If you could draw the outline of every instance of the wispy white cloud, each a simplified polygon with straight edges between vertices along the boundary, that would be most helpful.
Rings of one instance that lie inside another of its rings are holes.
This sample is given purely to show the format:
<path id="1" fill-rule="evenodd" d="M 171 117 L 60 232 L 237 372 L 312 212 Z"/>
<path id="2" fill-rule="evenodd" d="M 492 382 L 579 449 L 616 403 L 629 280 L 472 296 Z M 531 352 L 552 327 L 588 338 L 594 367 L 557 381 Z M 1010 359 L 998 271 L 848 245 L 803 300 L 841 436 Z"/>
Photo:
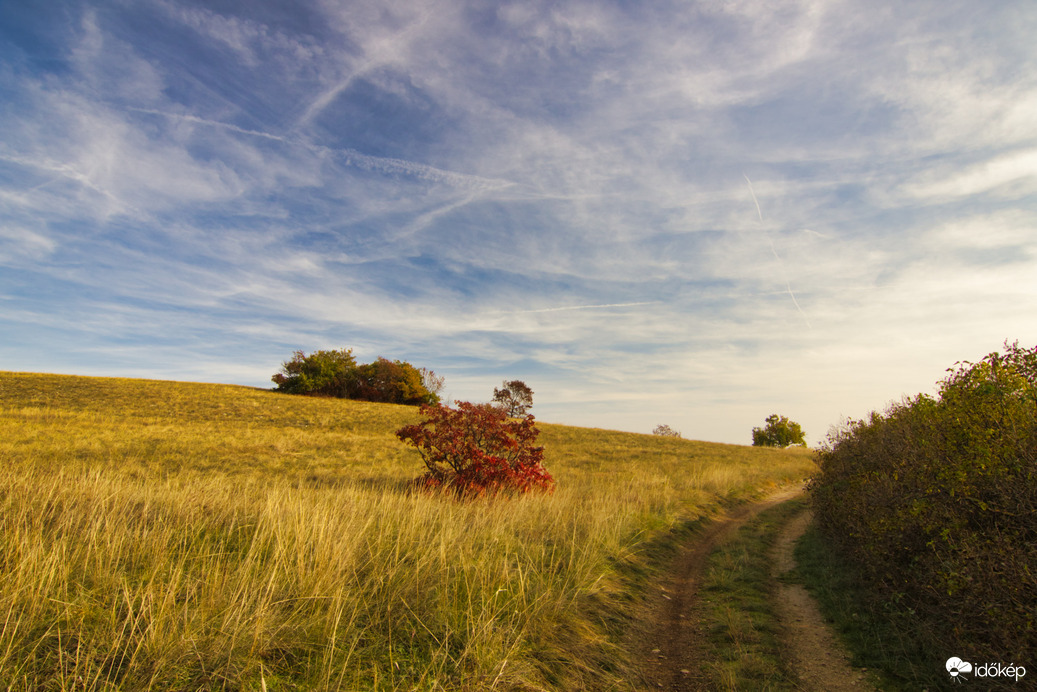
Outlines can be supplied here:
<path id="1" fill-rule="evenodd" d="M 54 239 L 42 233 L 19 226 L 0 225 L 0 264 L 9 263 L 29 259 L 38 261 L 44 259 L 56 249 L 57 243 Z"/>
<path id="2" fill-rule="evenodd" d="M 620 308 L 658 304 L 660 301 L 641 301 L 643 302 L 622 303 L 591 305 L 582 305 L 541 308 L 536 309 L 515 311 L 509 314 L 511 314 L 558 312 L 578 310 L 590 310 Z"/>
<path id="3" fill-rule="evenodd" d="M 919 198 L 958 199 L 990 192 L 998 196 L 1020 197 L 1037 193 L 1037 149 L 1029 148 L 994 156 L 989 159 L 953 172 L 941 171 L 935 176 L 923 176 L 905 190 L 906 194 Z"/>
<path id="4" fill-rule="evenodd" d="M 309 36 L 291 35 L 273 28 L 262 22 L 245 17 L 222 14 L 206 8 L 190 7 L 166 0 L 154 0 L 152 4 L 160 8 L 167 16 L 192 29 L 201 35 L 231 49 L 246 66 L 257 68 L 266 67 L 261 60 L 272 57 L 280 62 L 312 63 L 325 55 L 326 49 Z"/>

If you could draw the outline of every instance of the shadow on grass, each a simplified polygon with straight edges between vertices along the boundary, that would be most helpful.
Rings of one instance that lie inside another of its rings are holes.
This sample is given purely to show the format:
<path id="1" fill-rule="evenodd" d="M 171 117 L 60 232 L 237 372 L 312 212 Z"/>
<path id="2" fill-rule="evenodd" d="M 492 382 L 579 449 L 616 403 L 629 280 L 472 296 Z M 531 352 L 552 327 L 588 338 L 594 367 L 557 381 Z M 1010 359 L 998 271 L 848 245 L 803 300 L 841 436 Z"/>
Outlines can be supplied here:
<path id="1" fill-rule="evenodd" d="M 298 484 L 303 488 L 320 490 L 350 488 L 359 488 L 368 491 L 401 495 L 413 492 L 415 488 L 413 479 L 402 479 L 397 477 L 379 476 L 356 477 L 339 474 L 327 474 L 311 473 L 300 477 Z"/>

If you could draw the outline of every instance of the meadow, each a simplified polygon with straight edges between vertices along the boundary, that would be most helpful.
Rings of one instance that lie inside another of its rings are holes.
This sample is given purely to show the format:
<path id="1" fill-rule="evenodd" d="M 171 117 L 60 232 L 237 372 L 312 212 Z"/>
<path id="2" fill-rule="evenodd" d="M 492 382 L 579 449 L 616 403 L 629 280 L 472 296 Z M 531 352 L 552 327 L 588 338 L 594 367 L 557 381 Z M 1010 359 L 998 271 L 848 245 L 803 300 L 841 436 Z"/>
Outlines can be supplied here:
<path id="1" fill-rule="evenodd" d="M 539 423 L 546 467 L 558 482 L 554 494 L 465 501 L 410 490 L 408 482 L 424 470 L 417 452 L 395 439 L 394 430 L 417 419 L 416 408 L 345 400 L 301 397 L 235 386 L 0 372 L 0 687 L 11 690 L 469 690 L 638 689 L 642 682 L 630 635 L 643 611 L 643 588 L 664 565 L 656 548 L 667 536 L 728 504 L 807 477 L 815 470 L 811 451 L 745 447 Z"/>

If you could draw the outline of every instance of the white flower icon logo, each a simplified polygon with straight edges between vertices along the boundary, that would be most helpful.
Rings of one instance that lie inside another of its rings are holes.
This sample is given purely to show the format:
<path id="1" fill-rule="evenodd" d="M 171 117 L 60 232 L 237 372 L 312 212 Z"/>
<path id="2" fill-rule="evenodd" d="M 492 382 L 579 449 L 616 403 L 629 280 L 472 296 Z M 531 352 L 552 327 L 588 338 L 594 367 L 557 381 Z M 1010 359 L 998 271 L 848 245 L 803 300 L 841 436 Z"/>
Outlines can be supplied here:
<path id="1" fill-rule="evenodd" d="M 972 664 L 957 657 L 950 657 L 946 663 L 946 668 L 952 678 L 959 682 L 963 679 L 958 676 L 962 674 L 972 672 Z"/>

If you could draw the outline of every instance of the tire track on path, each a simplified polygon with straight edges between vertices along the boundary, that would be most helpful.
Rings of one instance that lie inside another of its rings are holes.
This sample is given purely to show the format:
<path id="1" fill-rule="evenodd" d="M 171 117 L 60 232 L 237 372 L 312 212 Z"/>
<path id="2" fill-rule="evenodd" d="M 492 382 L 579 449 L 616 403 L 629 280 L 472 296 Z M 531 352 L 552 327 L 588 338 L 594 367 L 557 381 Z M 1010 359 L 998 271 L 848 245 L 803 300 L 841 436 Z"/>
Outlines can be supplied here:
<path id="1" fill-rule="evenodd" d="M 784 639 L 792 660 L 792 667 L 799 677 L 802 690 L 822 692 L 860 691 L 875 689 L 866 681 L 864 672 L 851 666 L 849 657 L 833 631 L 824 620 L 816 602 L 802 584 L 780 581 L 782 575 L 796 568 L 794 553 L 795 543 L 806 530 L 813 518 L 809 508 L 795 516 L 783 526 L 771 551 L 772 576 L 777 582 L 775 593 L 775 606 L 785 631 Z"/>
<path id="2" fill-rule="evenodd" d="M 741 505 L 716 519 L 691 543 L 684 548 L 674 564 L 671 578 L 661 588 L 662 598 L 657 607 L 655 632 L 644 653 L 649 667 L 646 677 L 652 687 L 677 692 L 706 690 L 709 684 L 707 668 L 709 649 L 703 621 L 698 611 L 699 589 L 709 556 L 714 549 L 732 536 L 735 531 L 762 511 L 798 496 L 804 492 L 802 486 L 778 491 L 760 502 Z"/>

